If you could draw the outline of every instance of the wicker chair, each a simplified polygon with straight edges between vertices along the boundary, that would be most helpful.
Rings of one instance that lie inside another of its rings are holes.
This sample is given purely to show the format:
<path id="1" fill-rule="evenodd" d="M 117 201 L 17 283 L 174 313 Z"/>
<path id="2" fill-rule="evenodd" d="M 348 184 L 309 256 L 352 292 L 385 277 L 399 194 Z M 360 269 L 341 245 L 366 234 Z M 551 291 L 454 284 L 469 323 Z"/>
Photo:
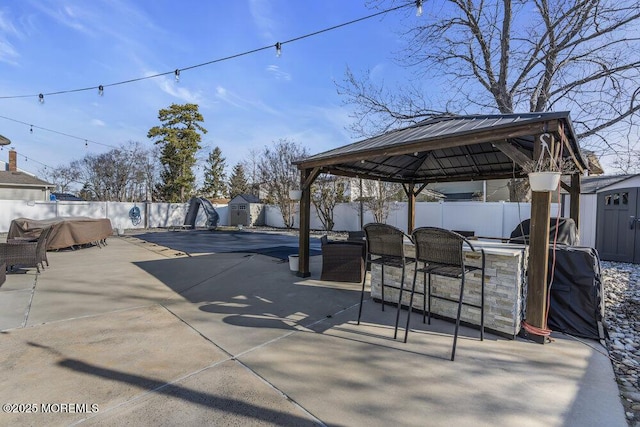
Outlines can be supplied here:
<path id="1" fill-rule="evenodd" d="M 400 312 L 402 306 L 401 302 L 402 292 L 405 290 L 404 285 L 406 265 L 415 262 L 414 258 L 406 257 L 404 250 L 404 241 L 405 237 L 412 239 L 397 228 L 386 224 L 378 223 L 371 223 L 364 226 L 364 230 L 366 235 L 366 270 L 369 270 L 370 264 L 376 264 L 380 265 L 382 270 L 381 277 L 381 287 L 382 309 L 384 312 L 385 300 L 384 294 L 386 286 L 400 290 L 400 297 L 397 304 L 397 308 L 396 321 L 394 333 L 394 339 L 396 339 Z M 384 277 L 385 266 L 390 266 L 402 269 L 400 287 L 393 284 L 385 284 Z M 363 278 L 358 319 L 357 323 L 360 323 L 365 286 L 365 278 Z"/>
<path id="2" fill-rule="evenodd" d="M 7 267 L 13 269 L 14 266 L 35 267 L 40 273 L 40 264 L 44 269 L 44 263 L 49 265 L 46 253 L 46 248 L 47 240 L 53 228 L 47 226 L 40 234 L 36 242 L 14 239 L 9 240 L 7 243 L 0 243 L 0 258 L 6 262 Z"/>
<path id="3" fill-rule="evenodd" d="M 431 320 L 431 302 L 433 298 L 457 304 L 457 312 L 451 357 L 451 361 L 454 360 L 461 315 L 461 309 L 463 305 L 480 308 L 480 339 L 484 340 L 484 316 L 485 258 L 484 250 L 480 250 L 482 259 L 481 266 L 471 266 L 464 263 L 463 244 L 467 244 L 472 251 L 476 251 L 467 238 L 455 232 L 435 227 L 423 227 L 413 230 L 412 237 L 415 244 L 417 264 L 415 270 L 410 299 L 410 308 L 413 303 L 414 294 L 423 295 L 423 323 L 425 319 L 425 310 L 428 315 L 428 324 Z M 459 279 L 461 280 L 459 298 L 452 298 L 445 295 L 439 295 L 432 292 L 431 275 L 436 275 Z M 463 299 L 466 272 L 481 270 L 481 299 L 480 304 L 467 303 Z M 426 289 L 422 291 L 416 290 L 416 280 L 418 272 L 423 273 L 423 281 L 426 285 Z M 411 315 L 411 310 L 408 312 L 404 342 L 407 342 Z"/>
<path id="4" fill-rule="evenodd" d="M 6 262 L 5 264 L 4 260 L 0 259 L 0 285 L 1 285 L 5 282 L 6 278 Z"/>
<path id="5" fill-rule="evenodd" d="M 327 236 L 321 237 L 322 261 L 322 267 L 321 280 L 343 282 L 361 282 L 364 274 L 364 241 L 359 243 L 355 242 L 330 242 Z"/>

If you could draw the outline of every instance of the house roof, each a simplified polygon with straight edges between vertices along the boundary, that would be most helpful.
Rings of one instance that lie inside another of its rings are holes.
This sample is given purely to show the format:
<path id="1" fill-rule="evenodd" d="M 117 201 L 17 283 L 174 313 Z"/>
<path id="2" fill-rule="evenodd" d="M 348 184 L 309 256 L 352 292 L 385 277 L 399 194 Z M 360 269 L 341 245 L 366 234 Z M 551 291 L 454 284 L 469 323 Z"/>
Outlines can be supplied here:
<path id="1" fill-rule="evenodd" d="M 19 186 L 40 187 L 55 188 L 55 184 L 52 184 L 38 178 L 29 174 L 23 172 L 9 171 L 0 171 L 0 186 Z"/>
<path id="2" fill-rule="evenodd" d="M 65 193 L 53 192 L 50 194 L 55 197 L 56 200 L 61 201 L 83 201 L 85 200 L 75 195 L 69 193 Z"/>
<path id="3" fill-rule="evenodd" d="M 249 194 L 241 194 L 236 196 L 228 203 L 232 203 L 237 202 L 239 201 L 235 199 L 241 198 L 244 202 L 249 203 L 261 203 L 259 198 L 257 196 Z"/>
<path id="4" fill-rule="evenodd" d="M 581 193 L 586 194 L 592 193 L 593 194 L 597 193 L 600 190 L 607 187 L 632 178 L 640 176 L 640 174 L 627 174 L 623 175 L 597 176 L 585 176 L 581 177 Z"/>
<path id="5" fill-rule="evenodd" d="M 568 112 L 495 115 L 446 116 L 425 120 L 413 125 L 382 134 L 293 162 L 300 169 L 320 168 L 321 172 L 401 183 L 417 183 L 506 178 L 525 175 L 520 164 L 533 159 L 534 137 L 547 133 L 553 136 L 553 141 L 565 141 L 561 148 L 563 158 L 572 159 L 579 169 L 587 169 L 587 163 L 580 151 Z"/>

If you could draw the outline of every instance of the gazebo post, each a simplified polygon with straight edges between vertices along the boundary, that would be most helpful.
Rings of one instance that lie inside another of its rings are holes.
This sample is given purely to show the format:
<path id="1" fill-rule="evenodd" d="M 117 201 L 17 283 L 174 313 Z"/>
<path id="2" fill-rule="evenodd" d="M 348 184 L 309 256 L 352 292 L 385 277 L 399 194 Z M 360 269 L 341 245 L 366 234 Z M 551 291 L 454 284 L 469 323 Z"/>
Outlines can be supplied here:
<path id="1" fill-rule="evenodd" d="M 411 234 L 415 227 L 415 203 L 416 201 L 415 184 L 411 183 L 405 188 L 408 199 L 408 207 L 407 230 L 407 234 Z"/>
<path id="2" fill-rule="evenodd" d="M 532 192 L 529 249 L 527 293 L 526 308 L 526 321 L 530 326 L 546 330 L 548 258 L 550 223 L 551 192 Z M 536 135 L 534 146 L 534 159 L 539 158 L 541 151 L 541 144 L 540 135 Z M 540 335 L 530 334 L 536 342 L 545 343 L 545 337 Z"/>
<path id="3" fill-rule="evenodd" d="M 577 230 L 580 227 L 579 222 L 580 217 L 579 208 L 580 204 L 581 182 L 581 177 L 579 173 L 575 173 L 571 175 L 570 200 L 570 217 L 574 220 Z"/>
<path id="4" fill-rule="evenodd" d="M 306 183 L 312 173 L 312 169 L 302 169 L 300 176 L 300 188 L 303 190 L 300 202 L 300 215 L 299 238 L 299 266 L 297 274 L 298 277 L 310 277 L 310 247 L 310 205 L 311 201 L 310 190 L 310 183 Z"/>

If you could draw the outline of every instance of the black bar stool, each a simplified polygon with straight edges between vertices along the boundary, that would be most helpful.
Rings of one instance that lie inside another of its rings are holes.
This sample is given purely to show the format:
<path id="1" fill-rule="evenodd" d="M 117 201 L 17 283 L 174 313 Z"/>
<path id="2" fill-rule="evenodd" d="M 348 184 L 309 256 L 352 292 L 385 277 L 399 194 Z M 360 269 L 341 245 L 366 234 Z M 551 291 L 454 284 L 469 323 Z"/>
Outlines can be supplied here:
<path id="1" fill-rule="evenodd" d="M 423 227 L 414 230 L 412 234 L 416 252 L 416 265 L 410 299 L 410 308 L 413 304 L 414 294 L 423 295 L 423 323 L 426 311 L 428 315 L 428 324 L 431 320 L 431 302 L 432 298 L 458 304 L 451 361 L 454 360 L 462 306 L 466 305 L 480 309 L 480 339 L 484 340 L 484 299 L 485 277 L 485 255 L 484 250 L 480 249 L 482 262 L 480 267 L 465 264 L 463 249 L 463 244 L 467 244 L 472 251 L 477 252 L 468 239 L 461 235 L 452 231 L 434 227 Z M 432 275 L 441 276 L 460 279 L 460 290 L 458 299 L 432 293 L 431 280 Z M 466 272 L 481 270 L 481 299 L 480 304 L 467 303 L 463 299 Z M 418 272 L 423 272 L 423 284 L 426 284 L 426 290 L 416 291 L 416 280 Z M 407 342 L 411 313 L 411 308 L 407 318 L 404 342 Z M 425 309 L 425 298 L 429 306 Z"/>
<path id="2" fill-rule="evenodd" d="M 385 287 L 390 287 L 399 290 L 399 296 L 394 335 L 394 339 L 396 338 L 401 307 L 402 295 L 405 290 L 404 285 L 406 265 L 415 262 L 414 258 L 406 257 L 404 249 L 404 238 L 406 237 L 411 241 L 411 237 L 407 235 L 397 228 L 386 224 L 378 223 L 371 223 L 364 226 L 364 230 L 366 235 L 366 245 L 365 274 L 363 279 L 358 317 L 358 324 L 360 324 L 366 279 L 366 271 L 370 269 L 370 264 L 376 264 L 381 265 L 382 272 L 381 285 L 382 309 L 384 311 L 385 300 L 384 295 Z M 384 279 L 384 274 L 385 266 L 390 266 L 398 268 L 402 268 L 400 286 L 385 284 Z"/>

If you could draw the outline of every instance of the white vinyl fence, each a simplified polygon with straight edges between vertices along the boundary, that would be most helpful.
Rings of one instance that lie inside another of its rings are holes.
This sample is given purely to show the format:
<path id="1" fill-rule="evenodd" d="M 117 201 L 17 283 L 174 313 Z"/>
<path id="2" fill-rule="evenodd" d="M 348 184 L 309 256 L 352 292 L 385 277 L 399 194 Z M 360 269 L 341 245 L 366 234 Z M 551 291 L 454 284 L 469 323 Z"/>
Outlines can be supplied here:
<path id="1" fill-rule="evenodd" d="M 188 203 L 144 203 L 122 202 L 77 202 L 67 201 L 43 202 L 4 200 L 0 200 L 0 232 L 7 232 L 13 219 L 22 217 L 36 220 L 49 219 L 55 217 L 76 217 L 109 218 L 114 229 L 138 229 L 164 227 L 183 224 L 188 208 Z M 227 205 L 213 205 L 220 216 L 219 225 L 228 225 L 228 212 Z M 136 225 L 130 216 L 130 212 L 133 207 L 138 207 L 140 214 L 140 221 Z M 196 226 L 206 226 L 206 216 L 200 208 L 196 222 Z"/>
<path id="2" fill-rule="evenodd" d="M 531 203 L 485 202 L 416 202 L 415 227 L 432 226 L 455 230 L 474 231 L 476 235 L 487 237 L 508 237 L 520 222 L 530 218 Z M 360 229 L 360 207 L 358 203 L 346 203 L 337 205 L 334 214 L 334 231 L 352 231 Z M 407 202 L 401 202 L 393 204 L 386 223 L 397 227 L 406 232 L 407 227 Z M 279 208 L 272 206 L 266 206 L 266 224 L 275 227 L 285 227 Z M 311 229 L 322 230 L 323 226 L 313 206 L 311 212 Z M 373 215 L 365 210 L 363 217 L 363 225 L 374 221 Z M 551 204 L 551 217 L 557 216 L 559 211 L 559 204 Z M 295 227 L 299 227 L 299 209 L 295 215 Z"/>
<path id="3" fill-rule="evenodd" d="M 0 232 L 7 232 L 13 219 L 21 217 L 38 220 L 56 217 L 74 217 L 109 218 L 114 229 L 129 229 L 162 228 L 183 224 L 188 208 L 187 203 L 81 202 L 33 202 L 0 200 Z M 456 230 L 474 231 L 476 235 L 491 237 L 506 237 L 523 220 L 530 218 L 531 203 L 483 202 L 416 202 L 416 227 L 433 226 Z M 334 231 L 351 231 L 360 229 L 360 207 L 358 203 L 344 203 L 337 206 L 334 213 Z M 386 222 L 403 230 L 407 229 L 407 203 L 394 203 Z M 267 226 L 284 228 L 284 223 L 278 207 L 265 205 L 265 221 Z M 229 225 L 228 205 L 213 205 L 220 216 L 219 225 Z M 311 229 L 320 230 L 324 228 L 312 206 L 311 211 Z M 130 210 L 137 206 L 140 211 L 140 222 L 136 225 L 130 216 Z M 200 209 L 195 226 L 205 226 L 206 222 L 205 214 Z M 375 221 L 370 212 L 364 211 L 363 224 Z M 552 203 L 551 216 L 557 215 L 559 205 Z M 299 227 L 299 210 L 295 212 L 295 228 Z"/>

